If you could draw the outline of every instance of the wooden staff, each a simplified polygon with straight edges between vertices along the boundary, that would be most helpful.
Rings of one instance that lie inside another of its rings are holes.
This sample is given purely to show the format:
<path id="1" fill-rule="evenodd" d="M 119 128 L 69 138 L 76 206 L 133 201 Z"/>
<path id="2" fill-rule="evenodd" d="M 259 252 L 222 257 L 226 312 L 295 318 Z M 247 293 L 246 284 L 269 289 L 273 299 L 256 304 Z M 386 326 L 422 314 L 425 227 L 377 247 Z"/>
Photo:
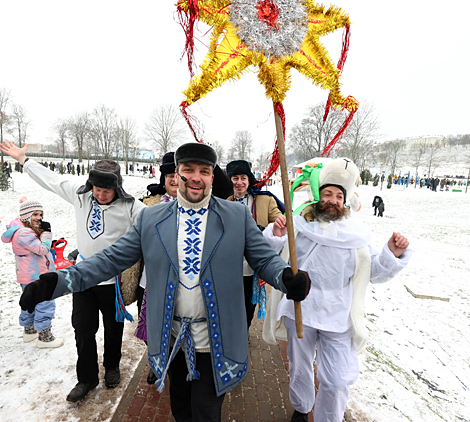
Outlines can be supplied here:
<path id="1" fill-rule="evenodd" d="M 292 206 L 290 196 L 288 176 L 286 161 L 286 157 L 282 122 L 281 118 L 277 113 L 274 105 L 275 122 L 276 126 L 281 176 L 285 208 L 286 220 L 288 239 L 288 243 L 290 255 L 290 264 L 294 275 L 298 274 L 298 269 L 296 253 L 296 249 L 292 213 Z M 294 302 L 295 310 L 295 314 L 296 330 L 298 338 L 303 338 L 303 328 L 301 303 L 297 301 Z"/>

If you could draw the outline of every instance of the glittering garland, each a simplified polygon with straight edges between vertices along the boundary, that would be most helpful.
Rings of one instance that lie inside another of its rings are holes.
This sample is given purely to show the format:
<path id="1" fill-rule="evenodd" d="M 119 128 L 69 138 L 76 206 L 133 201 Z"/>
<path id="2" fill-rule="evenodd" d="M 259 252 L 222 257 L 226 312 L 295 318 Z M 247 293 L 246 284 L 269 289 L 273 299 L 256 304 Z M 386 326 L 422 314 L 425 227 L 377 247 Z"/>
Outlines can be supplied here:
<path id="1" fill-rule="evenodd" d="M 308 29 L 308 23 L 307 14 L 302 3 L 285 0 L 243 0 L 241 1 L 232 1 L 230 8 L 230 21 L 234 27 L 239 37 L 250 50 L 262 53 L 269 58 L 280 58 L 294 53 L 300 49 Z"/>
<path id="2" fill-rule="evenodd" d="M 193 56 L 193 28 L 196 20 L 202 20 L 212 27 L 212 31 L 208 53 L 200 67 L 202 73 L 192 78 L 184 93 L 185 99 L 181 105 L 182 112 L 197 142 L 203 142 L 196 126 L 196 119 L 188 114 L 187 107 L 192 104 L 229 80 L 238 80 L 250 65 L 258 66 L 258 80 L 265 86 L 265 95 L 275 103 L 281 105 L 290 86 L 290 69 L 293 68 L 311 80 L 313 84 L 330 91 L 325 119 L 331 106 L 349 111 L 349 115 L 338 133 L 322 154 L 329 155 L 333 147 L 342 137 L 358 106 L 358 102 L 352 97 L 342 97 L 340 90 L 339 78 L 346 59 L 349 42 L 349 17 L 338 8 L 331 6 L 327 9 L 311 0 L 178 0 L 178 13 L 187 38 L 185 50 L 188 55 L 188 65 L 192 76 Z M 337 66 L 332 63 L 326 50 L 318 38 L 342 27 L 346 27 L 341 56 Z M 279 160 L 276 143 L 276 148 L 272 155 L 269 177 L 277 170 Z"/>

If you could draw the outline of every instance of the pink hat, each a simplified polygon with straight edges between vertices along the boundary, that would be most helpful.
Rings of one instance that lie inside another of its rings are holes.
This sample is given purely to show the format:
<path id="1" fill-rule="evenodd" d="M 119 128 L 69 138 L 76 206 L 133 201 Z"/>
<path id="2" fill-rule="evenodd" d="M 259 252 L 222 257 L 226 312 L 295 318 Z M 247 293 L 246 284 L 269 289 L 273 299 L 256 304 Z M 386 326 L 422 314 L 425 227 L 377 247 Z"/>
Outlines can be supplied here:
<path id="1" fill-rule="evenodd" d="M 32 200 L 28 200 L 26 196 L 24 196 L 19 199 L 20 205 L 20 220 L 24 221 L 28 221 L 31 222 L 31 217 L 35 211 L 43 211 L 43 206 L 38 202 L 40 201 Z"/>

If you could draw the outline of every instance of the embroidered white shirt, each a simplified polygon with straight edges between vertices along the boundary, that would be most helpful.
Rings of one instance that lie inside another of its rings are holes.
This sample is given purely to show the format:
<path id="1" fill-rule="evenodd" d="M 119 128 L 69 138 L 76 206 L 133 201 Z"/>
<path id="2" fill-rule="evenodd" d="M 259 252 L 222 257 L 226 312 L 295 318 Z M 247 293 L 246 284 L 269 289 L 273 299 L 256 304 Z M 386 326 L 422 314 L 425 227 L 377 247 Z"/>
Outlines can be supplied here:
<path id="1" fill-rule="evenodd" d="M 174 316 L 195 319 L 206 318 L 206 314 L 200 282 L 201 261 L 207 224 L 208 206 L 211 194 L 198 203 L 192 203 L 183 198 L 178 191 L 177 195 L 178 205 L 177 242 L 179 273 L 179 282 L 176 299 Z M 191 332 L 196 350 L 210 348 L 209 335 L 206 321 L 191 324 Z M 181 323 L 173 319 L 172 332 L 175 337 L 179 331 Z"/>

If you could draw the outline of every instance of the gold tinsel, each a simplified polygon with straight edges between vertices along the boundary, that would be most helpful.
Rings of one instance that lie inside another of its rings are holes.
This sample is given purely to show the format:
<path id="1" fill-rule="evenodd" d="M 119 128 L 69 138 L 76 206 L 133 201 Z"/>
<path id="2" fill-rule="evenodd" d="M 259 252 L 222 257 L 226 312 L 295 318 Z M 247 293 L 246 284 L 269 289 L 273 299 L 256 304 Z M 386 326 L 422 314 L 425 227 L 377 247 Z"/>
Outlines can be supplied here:
<path id="1" fill-rule="evenodd" d="M 309 79 L 316 85 L 330 92 L 330 100 L 333 107 L 342 107 L 351 111 L 356 109 L 358 104 L 353 97 L 343 97 L 340 91 L 340 72 L 329 56 L 327 51 L 320 42 L 320 37 L 350 24 L 349 18 L 341 9 L 332 6 L 327 9 L 323 6 L 317 4 L 310 0 L 304 0 L 303 4 L 308 14 L 308 29 L 301 48 L 293 54 L 279 58 L 269 59 L 261 53 L 249 50 L 239 37 L 229 19 L 230 7 L 231 0 L 198 0 L 198 18 L 213 27 L 208 53 L 200 67 L 201 73 L 192 80 L 184 92 L 186 104 L 190 105 L 227 81 L 239 79 L 249 65 L 258 66 L 258 79 L 265 88 L 265 95 L 276 103 L 282 103 L 290 86 L 290 69 L 294 68 Z M 180 0 L 177 5 L 184 11 L 188 11 L 188 0 Z"/>

